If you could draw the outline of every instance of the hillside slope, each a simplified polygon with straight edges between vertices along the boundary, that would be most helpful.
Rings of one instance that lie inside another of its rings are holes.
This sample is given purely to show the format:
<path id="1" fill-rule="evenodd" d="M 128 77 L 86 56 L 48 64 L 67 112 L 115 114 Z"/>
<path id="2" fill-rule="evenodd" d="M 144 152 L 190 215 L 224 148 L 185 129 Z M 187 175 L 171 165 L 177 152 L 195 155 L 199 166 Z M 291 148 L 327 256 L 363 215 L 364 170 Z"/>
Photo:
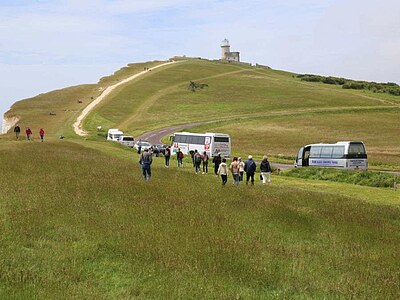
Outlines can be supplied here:
<path id="1" fill-rule="evenodd" d="M 154 158 L 152 181 L 142 181 L 137 154 L 112 142 L 103 146 L 98 142 L 81 140 L 77 142 L 59 141 L 26 143 L 10 141 L 0 144 L 0 232 L 0 299 L 47 299 L 51 298 L 80 299 L 194 299 L 201 298 L 212 299 L 353 298 L 373 298 L 396 299 L 400 290 L 398 283 L 400 230 L 400 198 L 396 191 L 335 183 L 321 182 L 275 176 L 271 186 L 265 187 L 258 180 L 254 186 L 221 186 L 219 178 L 211 175 L 195 175 L 190 168 L 163 167 L 163 158 Z"/>
<path id="2" fill-rule="evenodd" d="M 220 131 L 232 134 L 233 152 L 243 156 L 249 153 L 256 155 L 268 154 L 273 157 L 282 157 L 293 158 L 299 147 L 308 143 L 323 142 L 334 142 L 340 140 L 362 140 L 367 146 L 372 167 L 388 169 L 400 169 L 400 139 L 397 133 L 397 125 L 400 120 L 399 108 L 400 102 L 398 97 L 366 91 L 344 90 L 340 86 L 302 81 L 291 73 L 239 64 L 231 64 L 215 61 L 189 59 L 177 65 L 172 65 L 155 70 L 117 88 L 100 103 L 83 121 L 83 129 L 89 132 L 91 138 L 98 138 L 97 125 L 106 128 L 119 128 L 130 134 L 137 136 L 147 131 L 168 126 L 195 122 L 214 121 L 207 124 L 190 130 L 206 131 Z M 70 127 L 84 107 L 100 95 L 105 88 L 161 62 L 149 62 L 140 64 L 131 64 L 109 77 L 103 78 L 97 85 L 86 85 L 55 91 L 16 103 L 6 115 L 10 117 L 17 116 L 21 119 L 22 127 L 29 126 L 37 130 L 41 127 L 45 127 L 50 135 L 55 136 L 63 134 L 70 138 L 75 138 Z M 190 81 L 206 86 L 194 90 L 190 88 Z M 104 131 L 99 137 L 104 138 Z"/>
<path id="3" fill-rule="evenodd" d="M 55 91 L 16 103 L 7 115 L 19 117 L 20 126 L 44 127 L 48 133 L 44 142 L 15 140 L 11 132 L 0 139 L 0 299 L 330 299 L 367 298 L 398 299 L 400 259 L 400 192 L 387 188 L 375 188 L 342 183 L 272 175 L 272 183 L 266 187 L 257 179 L 254 185 L 232 185 L 232 176 L 224 187 L 214 174 L 194 174 L 189 156 L 185 158 L 184 168 L 178 168 L 173 158 L 169 168 L 165 168 L 163 157 L 154 157 L 152 180 L 143 181 L 137 152 L 104 139 L 105 132 L 97 132 L 95 126 L 118 127 L 135 134 L 173 124 L 211 120 L 193 130 L 216 130 L 231 133 L 235 153 L 292 155 L 298 145 L 318 139 L 365 139 L 368 149 L 377 149 L 371 155 L 371 161 L 396 167 L 399 155 L 398 124 L 399 111 L 397 98 L 365 92 L 342 91 L 339 87 L 300 82 L 289 73 L 234 64 L 194 60 L 155 70 L 117 89 L 89 115 L 84 124 L 90 135 L 83 139 L 72 132 L 72 124 L 85 106 L 99 95 L 104 88 L 160 62 L 130 65 L 94 85 L 84 85 Z M 193 92 L 188 88 L 190 80 L 209 85 Z M 60 133 L 67 135 L 64 140 L 57 139 Z"/>

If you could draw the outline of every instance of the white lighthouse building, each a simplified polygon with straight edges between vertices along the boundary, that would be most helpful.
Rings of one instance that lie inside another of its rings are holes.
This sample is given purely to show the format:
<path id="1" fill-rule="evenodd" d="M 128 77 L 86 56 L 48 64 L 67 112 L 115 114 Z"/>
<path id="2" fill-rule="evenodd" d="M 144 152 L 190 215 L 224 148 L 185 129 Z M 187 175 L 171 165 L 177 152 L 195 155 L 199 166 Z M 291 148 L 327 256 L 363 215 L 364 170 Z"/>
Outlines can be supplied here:
<path id="1" fill-rule="evenodd" d="M 240 62 L 240 52 L 230 52 L 230 46 L 229 41 L 230 40 L 224 39 L 221 44 L 221 60 L 237 62 Z"/>

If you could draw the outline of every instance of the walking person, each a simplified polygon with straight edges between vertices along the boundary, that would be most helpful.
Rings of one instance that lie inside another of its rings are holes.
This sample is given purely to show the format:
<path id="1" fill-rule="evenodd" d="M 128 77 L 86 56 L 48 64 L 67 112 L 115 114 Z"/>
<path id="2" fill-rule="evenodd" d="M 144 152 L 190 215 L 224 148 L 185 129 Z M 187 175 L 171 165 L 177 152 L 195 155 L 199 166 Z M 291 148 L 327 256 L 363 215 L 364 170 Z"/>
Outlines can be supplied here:
<path id="1" fill-rule="evenodd" d="M 139 162 L 141 164 L 142 172 L 143 176 L 146 181 L 150 180 L 151 176 L 151 171 L 152 157 L 152 153 L 147 149 L 145 149 L 143 153 L 142 153 L 140 157 Z"/>
<path id="2" fill-rule="evenodd" d="M 19 139 L 20 132 L 21 130 L 19 125 L 17 124 L 14 128 L 14 132 L 17 140 Z"/>
<path id="3" fill-rule="evenodd" d="M 220 175 L 222 180 L 222 185 L 226 185 L 227 181 L 228 173 L 228 167 L 226 163 L 226 159 L 224 158 L 223 158 L 221 163 L 220 163 L 217 171 L 217 175 Z"/>
<path id="4" fill-rule="evenodd" d="M 31 129 L 29 127 L 26 127 L 25 134 L 26 132 L 27 140 L 30 141 L 31 139 L 32 132 Z"/>
<path id="5" fill-rule="evenodd" d="M 195 152 L 197 152 L 197 150 L 194 151 L 193 150 L 189 151 L 189 152 L 191 156 L 193 168 L 196 169 L 195 159 L 194 155 L 195 157 Z"/>
<path id="6" fill-rule="evenodd" d="M 195 168 L 195 172 L 197 175 L 200 171 L 200 167 L 202 159 L 201 155 L 200 154 L 197 150 L 195 150 L 193 155 L 193 159 Z"/>
<path id="7" fill-rule="evenodd" d="M 206 151 L 205 150 L 202 156 L 202 160 L 203 174 L 208 173 L 208 166 L 209 156 L 208 156 Z"/>
<path id="8" fill-rule="evenodd" d="M 256 171 L 256 164 L 251 155 L 249 155 L 247 160 L 244 165 L 244 170 L 246 173 L 246 184 L 247 186 L 249 181 L 251 178 L 251 185 L 254 185 L 254 175 Z"/>
<path id="9" fill-rule="evenodd" d="M 230 165 L 230 169 L 232 173 L 233 177 L 233 184 L 237 186 L 239 185 L 239 165 L 238 158 L 236 157 L 234 157 L 232 163 Z"/>
<path id="10" fill-rule="evenodd" d="M 138 144 L 138 149 L 137 153 L 140 154 L 141 154 L 142 143 L 141 139 L 139 139 Z"/>
<path id="11" fill-rule="evenodd" d="M 164 154 L 165 160 L 165 167 L 169 168 L 167 167 L 169 167 L 169 163 L 171 154 L 171 150 L 170 147 L 166 147 L 165 150 Z"/>
<path id="12" fill-rule="evenodd" d="M 214 164 L 214 171 L 215 175 L 218 175 L 218 170 L 221 163 L 221 156 L 219 152 L 216 156 L 214 156 L 212 161 Z"/>
<path id="13" fill-rule="evenodd" d="M 239 172 L 239 181 L 243 181 L 244 167 L 244 162 L 243 162 L 241 157 L 238 158 Z"/>
<path id="14" fill-rule="evenodd" d="M 183 161 L 184 155 L 180 148 L 178 148 L 177 156 L 178 166 L 179 167 L 183 167 Z"/>
<path id="15" fill-rule="evenodd" d="M 44 137 L 45 133 L 42 127 L 39 132 L 40 138 L 42 143 L 44 141 Z"/>
<path id="16" fill-rule="evenodd" d="M 271 180 L 271 170 L 272 172 L 271 166 L 268 160 L 268 158 L 267 156 L 263 156 L 263 159 L 260 165 L 260 168 L 262 180 L 264 185 L 268 182 L 268 186 L 270 184 Z"/>

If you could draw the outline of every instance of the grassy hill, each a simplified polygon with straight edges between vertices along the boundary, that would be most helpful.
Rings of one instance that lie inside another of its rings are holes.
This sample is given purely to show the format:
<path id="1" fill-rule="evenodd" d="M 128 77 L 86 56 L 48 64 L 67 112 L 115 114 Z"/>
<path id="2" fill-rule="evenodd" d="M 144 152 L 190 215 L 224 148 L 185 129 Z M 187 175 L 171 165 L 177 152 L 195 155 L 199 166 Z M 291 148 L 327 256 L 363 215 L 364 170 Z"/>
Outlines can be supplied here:
<path id="1" fill-rule="evenodd" d="M 129 131 L 136 135 L 152 129 L 180 123 L 183 124 L 195 121 L 217 120 L 215 124 L 208 124 L 195 129 L 201 132 L 205 130 L 227 132 L 233 136 L 233 152 L 243 155 L 250 153 L 257 155 L 268 154 L 272 156 L 293 157 L 301 145 L 318 142 L 334 142 L 340 140 L 361 140 L 365 142 L 370 155 L 370 166 L 388 169 L 400 169 L 400 140 L 395 133 L 399 117 L 400 102 L 398 97 L 365 91 L 344 90 L 337 86 L 305 82 L 290 73 L 268 69 L 235 64 L 226 64 L 218 62 L 190 60 L 156 72 L 140 79 L 133 83 L 122 87 L 90 115 L 85 124 L 87 129 L 93 131 L 100 124 Z M 207 84 L 208 87 L 193 92 L 188 88 L 190 81 Z"/>
<path id="2" fill-rule="evenodd" d="M 273 175 L 271 186 L 264 187 L 258 180 L 255 186 L 221 186 L 220 179 L 211 174 L 195 175 L 187 159 L 184 169 L 178 169 L 174 159 L 168 169 L 164 167 L 162 158 L 154 158 L 152 181 L 142 181 L 137 153 L 104 139 L 104 133 L 96 133 L 96 126 L 117 127 L 136 135 L 155 128 L 198 121 L 213 121 L 192 129 L 231 133 L 234 154 L 260 156 L 267 153 L 276 158 L 294 156 L 299 146 L 313 142 L 353 139 L 365 141 L 373 166 L 400 169 L 400 153 L 398 133 L 399 103 L 398 97 L 366 91 L 344 90 L 337 86 L 302 81 L 291 73 L 241 65 L 199 60 L 189 60 L 157 69 L 117 89 L 89 115 L 84 124 L 90 135 L 81 139 L 72 132 L 72 125 L 81 110 L 106 87 L 159 63 L 132 64 L 92 85 L 83 85 L 55 91 L 16 103 L 7 114 L 20 116 L 20 127 L 45 128 L 48 133 L 45 142 L 14 141 L 12 133 L 0 138 L 0 298 L 31 299 L 67 298 L 86 299 L 277 299 L 364 298 L 397 299 L 399 294 L 400 245 L 400 192 L 389 189 Z M 193 92 L 188 88 L 190 80 L 209 85 Z M 57 140 L 60 133 L 66 135 L 66 140 Z"/>
<path id="3" fill-rule="evenodd" d="M 400 290 L 398 284 L 400 230 L 400 196 L 391 190 L 368 188 L 336 183 L 305 182 L 294 178 L 273 177 L 273 184 L 266 188 L 257 181 L 255 186 L 221 187 L 219 177 L 194 175 L 190 167 L 183 169 L 163 167 L 162 158 L 155 159 L 152 182 L 142 181 L 136 155 L 128 150 L 114 146 L 99 151 L 96 142 L 85 141 L 82 145 L 66 141 L 26 143 L 10 142 L 0 144 L 0 166 L 4 174 L 0 178 L 0 230 L 0 298 L 37 298 L 122 299 L 149 298 L 168 299 L 209 298 L 279 299 L 284 298 L 375 298 L 396 299 Z"/>

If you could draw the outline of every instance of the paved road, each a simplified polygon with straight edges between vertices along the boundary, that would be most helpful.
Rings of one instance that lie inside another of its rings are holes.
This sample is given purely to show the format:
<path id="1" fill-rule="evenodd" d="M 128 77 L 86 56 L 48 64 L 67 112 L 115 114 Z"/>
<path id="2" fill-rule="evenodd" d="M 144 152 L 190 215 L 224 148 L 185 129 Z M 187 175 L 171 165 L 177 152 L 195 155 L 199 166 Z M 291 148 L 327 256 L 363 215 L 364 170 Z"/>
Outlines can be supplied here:
<path id="1" fill-rule="evenodd" d="M 152 144 L 157 144 L 161 143 L 161 139 L 165 136 L 167 135 L 171 135 L 175 132 L 193 127 L 207 123 L 215 122 L 213 121 L 210 121 L 206 122 L 202 122 L 190 123 L 181 125 L 173 126 L 155 130 L 150 132 L 148 132 L 136 138 L 136 140 L 141 139 L 144 141 L 148 141 Z M 271 163 L 272 166 L 276 168 L 281 170 L 285 170 L 293 167 L 293 164 Z"/>
<path id="2" fill-rule="evenodd" d="M 148 132 L 136 138 L 136 140 L 142 139 L 143 141 L 147 141 L 151 143 L 152 144 L 157 144 L 161 143 L 161 140 L 164 136 L 173 134 L 174 132 L 193 127 L 203 124 L 208 123 L 206 122 L 199 122 L 195 123 L 191 123 L 180 125 L 173 126 L 155 130 L 155 131 Z"/>
<path id="3" fill-rule="evenodd" d="M 143 141 L 147 141 L 153 144 L 157 144 L 161 143 L 162 138 L 167 135 L 172 135 L 174 132 L 204 124 L 209 123 L 216 122 L 214 121 L 208 121 L 206 122 L 201 122 L 191 123 L 174 126 L 164 128 L 155 130 L 144 134 L 138 137 L 137 140 L 142 139 Z M 282 170 L 286 170 L 294 167 L 294 164 L 271 163 L 272 166 L 278 169 Z M 377 170 L 371 170 L 369 171 L 388 173 L 396 175 L 400 175 L 400 172 L 391 171 Z"/>

